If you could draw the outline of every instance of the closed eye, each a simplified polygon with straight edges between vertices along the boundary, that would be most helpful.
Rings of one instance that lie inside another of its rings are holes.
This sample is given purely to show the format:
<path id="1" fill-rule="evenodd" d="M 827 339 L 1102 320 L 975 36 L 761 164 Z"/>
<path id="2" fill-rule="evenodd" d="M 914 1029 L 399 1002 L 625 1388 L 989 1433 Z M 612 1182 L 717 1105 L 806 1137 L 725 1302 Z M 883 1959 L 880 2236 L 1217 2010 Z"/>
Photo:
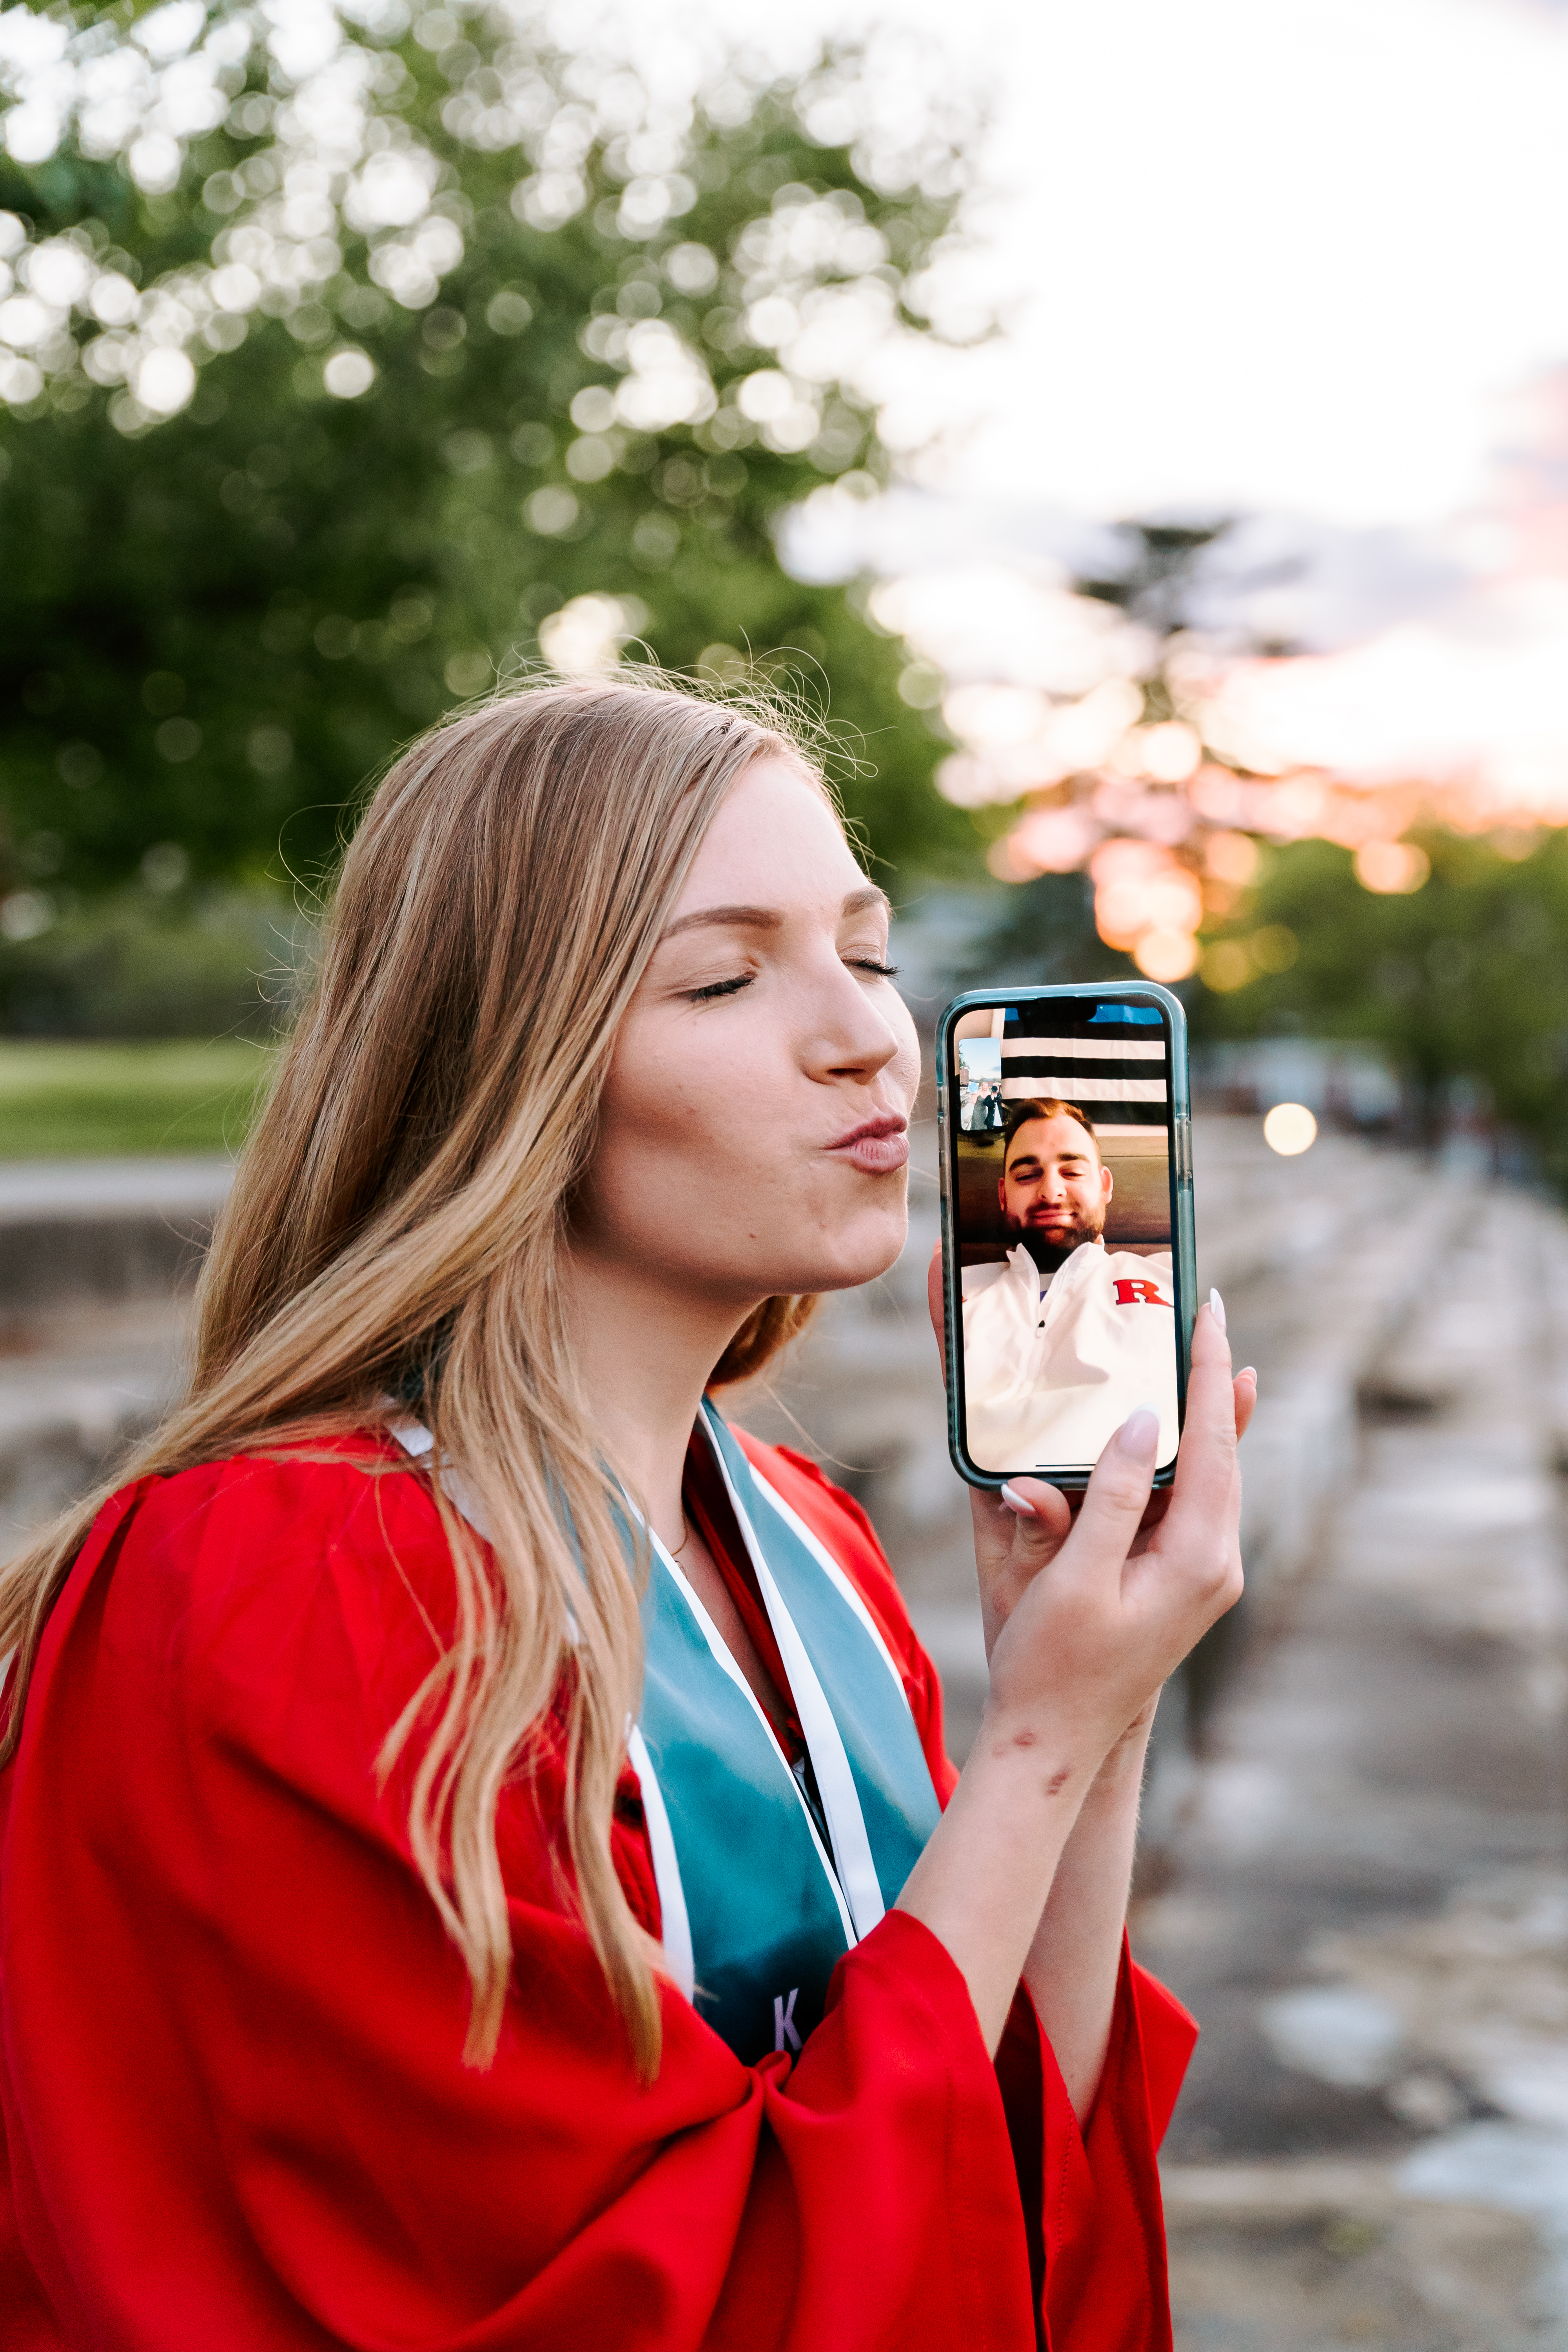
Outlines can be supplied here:
<path id="1" fill-rule="evenodd" d="M 752 983 L 757 975 L 747 973 L 686 992 L 689 1002 L 698 1003 L 721 999 L 736 994 Z M 899 968 L 872 957 L 846 959 L 850 967 L 879 977 L 890 978 L 896 976 Z"/>
<path id="2" fill-rule="evenodd" d="M 747 973 L 687 992 L 688 1000 L 695 1003 L 723 998 L 735 994 L 752 983 L 755 974 Z"/>

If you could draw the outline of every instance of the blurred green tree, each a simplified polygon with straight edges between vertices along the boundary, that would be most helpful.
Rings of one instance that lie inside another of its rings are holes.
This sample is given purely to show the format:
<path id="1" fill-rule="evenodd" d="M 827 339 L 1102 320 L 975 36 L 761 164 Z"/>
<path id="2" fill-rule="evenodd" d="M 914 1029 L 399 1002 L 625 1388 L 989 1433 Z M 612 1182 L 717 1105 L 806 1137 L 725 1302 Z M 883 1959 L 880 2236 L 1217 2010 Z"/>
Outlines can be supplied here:
<path id="1" fill-rule="evenodd" d="M 1 57 L 12 103 L 0 164 L 0 234 L 15 290 L 0 306 L 0 877 L 19 938 L 73 899 L 132 878 L 172 895 L 187 880 L 314 875 L 334 854 L 345 805 L 403 739 L 531 658 L 587 667 L 620 648 L 724 674 L 770 653 L 831 711 L 847 805 L 880 857 L 936 871 L 973 857 L 970 826 L 931 790 L 932 730 L 898 698 L 900 650 L 868 627 L 843 590 L 796 582 L 777 562 L 773 534 L 782 511 L 828 482 L 868 492 L 885 477 L 868 362 L 929 331 L 920 280 L 952 227 L 963 125 L 879 128 L 859 59 L 835 54 L 787 84 L 744 79 L 732 63 L 680 77 L 552 47 L 533 9 L 454 0 L 410 18 L 400 0 L 285 10 L 175 0 L 155 10 L 14 11 L 28 34 Z"/>
<path id="2" fill-rule="evenodd" d="M 1323 841 L 1303 841 L 1263 852 L 1254 883 L 1239 895 L 1214 943 L 1247 944 L 1249 977 L 1241 986 L 1184 990 L 1199 1040 L 1285 1034 L 1373 1040 L 1416 1086 L 1430 1133 L 1437 1130 L 1444 1097 L 1455 1079 L 1468 1080 L 1501 1121 L 1536 1139 L 1548 1175 L 1562 1188 L 1568 1181 L 1568 835 L 1549 831 L 1522 856 L 1510 856 L 1486 840 L 1431 830 L 1420 835 L 1431 877 L 1417 889 L 1386 894 L 1368 890 L 1356 879 L 1351 852 Z"/>

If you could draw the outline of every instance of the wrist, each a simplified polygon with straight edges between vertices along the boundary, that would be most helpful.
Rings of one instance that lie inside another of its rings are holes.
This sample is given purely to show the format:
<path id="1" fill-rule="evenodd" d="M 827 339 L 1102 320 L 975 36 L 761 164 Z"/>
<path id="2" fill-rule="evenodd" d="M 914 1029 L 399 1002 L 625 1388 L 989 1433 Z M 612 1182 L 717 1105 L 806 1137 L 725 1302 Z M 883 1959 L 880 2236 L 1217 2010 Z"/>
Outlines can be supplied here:
<path id="1" fill-rule="evenodd" d="M 1146 1723 L 1128 1729 L 1109 1749 L 1096 1772 L 1089 1794 L 1098 1801 L 1122 1802 L 1130 1798 L 1135 1801 L 1141 1792 L 1145 1771 L 1152 1725 Z"/>
<path id="2" fill-rule="evenodd" d="M 984 1705 L 970 1762 L 983 1763 L 988 1775 L 1005 1776 L 1050 1800 L 1062 1796 L 1079 1802 L 1093 1784 L 1105 1759 L 1101 1740 L 1056 1716 L 1044 1721 L 1035 1713 L 996 1703 L 993 1698 Z"/>
<path id="3" fill-rule="evenodd" d="M 898 1898 L 898 1906 L 923 1922 L 945 1947 L 966 1979 L 988 2048 L 994 2052 L 1060 1859 L 1071 1841 L 1100 1759 L 1094 1745 L 1068 1738 L 1059 1722 L 1046 1726 L 1026 1714 L 990 1706 L 952 1798 Z"/>

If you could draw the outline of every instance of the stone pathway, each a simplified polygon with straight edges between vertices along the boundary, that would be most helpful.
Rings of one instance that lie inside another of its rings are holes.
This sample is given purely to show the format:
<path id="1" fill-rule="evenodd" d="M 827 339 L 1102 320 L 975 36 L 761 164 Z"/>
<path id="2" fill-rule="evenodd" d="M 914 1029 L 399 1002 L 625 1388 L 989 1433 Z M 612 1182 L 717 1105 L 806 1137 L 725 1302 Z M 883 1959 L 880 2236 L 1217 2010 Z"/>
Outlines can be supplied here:
<path id="1" fill-rule="evenodd" d="M 1568 1235 L 1558 1215 L 1515 1195 L 1474 1192 L 1447 1247 L 1426 1257 L 1408 1327 L 1364 1375 L 1361 1454 L 1304 1572 L 1275 1602 L 1215 1709 L 1186 1814 L 1168 1846 L 1166 1886 L 1137 1908 L 1135 1948 L 1200 2014 L 1204 2037 L 1166 2150 L 1178 2352 L 1525 2352 L 1568 2347 L 1568 1858 L 1564 1832 L 1564 1528 L 1560 1435 L 1568 1327 Z"/>

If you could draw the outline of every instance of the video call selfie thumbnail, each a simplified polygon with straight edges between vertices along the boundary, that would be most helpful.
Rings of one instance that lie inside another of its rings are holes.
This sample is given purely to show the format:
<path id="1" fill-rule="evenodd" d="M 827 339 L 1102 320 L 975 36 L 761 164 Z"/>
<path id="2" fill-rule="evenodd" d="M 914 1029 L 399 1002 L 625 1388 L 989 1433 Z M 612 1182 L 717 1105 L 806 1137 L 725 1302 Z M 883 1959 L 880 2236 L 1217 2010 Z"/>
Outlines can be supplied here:
<path id="1" fill-rule="evenodd" d="M 1007 1474 L 1089 1468 L 1116 1428 L 1141 1404 L 1160 1412 L 1159 1464 L 1173 1460 L 1177 1444 L 1177 1348 L 1171 1215 L 1169 1054 L 1163 1017 L 1155 1006 L 1081 998 L 980 1007 L 963 1016 L 954 1029 L 958 1110 L 956 1201 L 963 1321 L 963 1423 L 967 1450 L 976 1469 Z"/>

